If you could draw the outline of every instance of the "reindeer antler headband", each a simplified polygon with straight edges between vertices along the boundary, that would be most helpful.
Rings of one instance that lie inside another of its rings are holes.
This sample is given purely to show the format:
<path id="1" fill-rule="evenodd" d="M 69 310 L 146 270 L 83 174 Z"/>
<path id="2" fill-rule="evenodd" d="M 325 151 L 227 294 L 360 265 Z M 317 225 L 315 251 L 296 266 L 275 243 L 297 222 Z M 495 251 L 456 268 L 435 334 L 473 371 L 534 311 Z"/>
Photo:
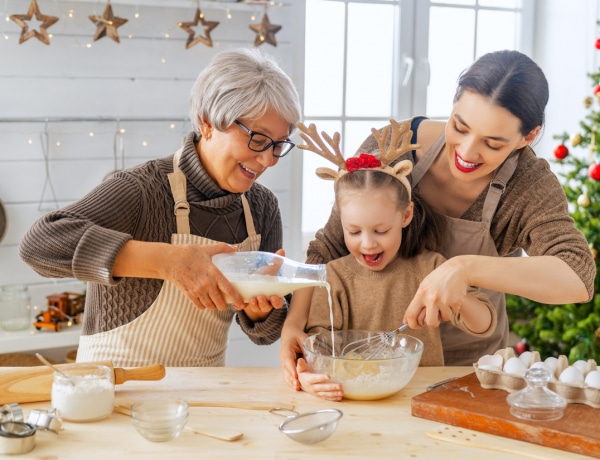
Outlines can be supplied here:
<path id="1" fill-rule="evenodd" d="M 412 170 L 412 162 L 404 159 L 393 166 L 389 164 L 407 152 L 421 147 L 415 144 L 410 144 L 412 133 L 409 122 L 400 123 L 391 119 L 391 138 L 388 146 L 385 145 L 390 131 L 390 126 L 387 126 L 380 132 L 373 127 L 372 132 L 379 145 L 379 158 L 370 154 L 362 153 L 357 157 L 352 157 L 345 160 L 340 150 L 340 134 L 335 132 L 332 139 L 327 133 L 321 132 L 322 136 L 331 148 L 328 147 L 318 133 L 315 125 L 311 123 L 308 128 L 300 122 L 297 125 L 300 130 L 300 135 L 307 145 L 297 145 L 298 148 L 314 152 L 338 166 L 337 172 L 329 168 L 317 168 L 316 175 L 323 179 L 336 181 L 348 172 L 359 170 L 379 170 L 391 175 L 400 181 L 408 191 L 409 201 L 411 197 L 411 186 L 407 178 Z"/>

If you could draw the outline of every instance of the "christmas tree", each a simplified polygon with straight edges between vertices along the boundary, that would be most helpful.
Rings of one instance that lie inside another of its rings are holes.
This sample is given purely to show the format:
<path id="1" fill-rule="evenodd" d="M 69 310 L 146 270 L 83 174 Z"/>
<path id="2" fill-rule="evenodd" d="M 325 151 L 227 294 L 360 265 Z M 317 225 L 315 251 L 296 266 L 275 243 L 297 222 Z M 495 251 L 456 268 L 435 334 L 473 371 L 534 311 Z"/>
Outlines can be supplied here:
<path id="1" fill-rule="evenodd" d="M 538 351 L 543 359 L 550 356 L 566 355 L 571 363 L 580 359 L 593 359 L 600 364 L 600 275 L 598 268 L 600 244 L 600 71 L 595 73 L 587 73 L 591 81 L 590 95 L 584 99 L 584 105 L 588 112 L 584 119 L 580 122 L 578 131 L 553 136 L 559 143 L 554 150 L 554 162 L 569 204 L 569 212 L 577 227 L 585 236 L 596 261 L 597 273 L 595 281 L 595 294 L 591 301 L 585 303 L 561 305 L 545 305 L 524 298 L 511 295 L 506 296 L 511 330 L 521 337 L 528 347 Z M 600 50 L 600 37 L 595 41 L 595 48 Z"/>

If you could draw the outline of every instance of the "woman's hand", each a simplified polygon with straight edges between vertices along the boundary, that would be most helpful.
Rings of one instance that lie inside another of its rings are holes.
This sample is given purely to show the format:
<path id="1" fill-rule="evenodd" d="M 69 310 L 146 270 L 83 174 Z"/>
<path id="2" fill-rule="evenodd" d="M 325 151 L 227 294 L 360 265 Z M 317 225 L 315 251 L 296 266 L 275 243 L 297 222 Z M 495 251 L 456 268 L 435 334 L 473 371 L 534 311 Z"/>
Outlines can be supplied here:
<path id="1" fill-rule="evenodd" d="M 442 321 L 450 321 L 454 315 L 458 313 L 469 288 L 469 283 L 459 255 L 444 262 L 423 279 L 404 316 L 404 322 L 409 324 L 412 329 L 419 329 L 425 324 L 430 327 L 438 327 Z"/>
<path id="2" fill-rule="evenodd" d="M 340 401 L 343 396 L 343 386 L 339 383 L 331 382 L 329 376 L 325 374 L 317 374 L 313 373 L 304 358 L 299 358 L 297 364 L 297 371 L 302 390 L 319 397 L 331 401 Z"/>
<path id="3" fill-rule="evenodd" d="M 225 243 L 204 246 L 198 245 L 174 245 L 163 243 L 145 242 L 130 240 L 123 247 L 116 257 L 111 276 L 118 277 L 132 277 L 162 279 L 173 283 L 193 304 L 202 309 L 224 310 L 228 307 L 224 295 L 228 296 L 232 303 L 239 309 L 245 308 L 244 300 L 222 273 L 212 262 L 212 258 L 215 254 L 235 252 L 235 247 Z"/>

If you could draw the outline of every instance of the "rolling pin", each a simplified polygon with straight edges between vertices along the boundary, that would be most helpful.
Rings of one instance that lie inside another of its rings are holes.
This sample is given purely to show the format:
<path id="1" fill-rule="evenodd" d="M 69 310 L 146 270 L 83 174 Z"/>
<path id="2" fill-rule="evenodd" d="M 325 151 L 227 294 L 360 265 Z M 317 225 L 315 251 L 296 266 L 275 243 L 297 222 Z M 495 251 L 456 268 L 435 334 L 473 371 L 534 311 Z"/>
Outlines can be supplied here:
<path id="1" fill-rule="evenodd" d="M 24 403 L 46 401 L 50 401 L 53 378 L 53 370 L 46 366 L 17 367 L 6 371 L 0 370 L 0 405 L 12 403 Z M 130 380 L 161 380 L 166 374 L 164 366 L 160 364 L 156 364 L 134 368 L 114 368 L 111 361 L 103 361 L 85 364 L 99 364 L 107 366 L 113 370 L 114 384 L 120 384 Z M 71 364 L 59 364 L 55 366 L 59 368 L 73 365 Z"/>

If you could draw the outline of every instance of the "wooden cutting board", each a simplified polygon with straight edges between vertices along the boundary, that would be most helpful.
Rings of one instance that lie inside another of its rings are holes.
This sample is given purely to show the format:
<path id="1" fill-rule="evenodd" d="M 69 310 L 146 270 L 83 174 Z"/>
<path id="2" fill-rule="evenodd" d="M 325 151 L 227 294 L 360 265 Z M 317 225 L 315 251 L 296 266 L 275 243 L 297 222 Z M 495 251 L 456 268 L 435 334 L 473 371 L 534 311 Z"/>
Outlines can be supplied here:
<path id="1" fill-rule="evenodd" d="M 600 410 L 583 404 L 568 404 L 561 419 L 554 421 L 527 421 L 516 418 L 510 412 L 510 407 L 506 400 L 508 391 L 482 388 L 475 372 L 413 397 L 411 401 L 411 414 L 414 416 L 474 430 L 581 454 L 600 458 Z"/>

